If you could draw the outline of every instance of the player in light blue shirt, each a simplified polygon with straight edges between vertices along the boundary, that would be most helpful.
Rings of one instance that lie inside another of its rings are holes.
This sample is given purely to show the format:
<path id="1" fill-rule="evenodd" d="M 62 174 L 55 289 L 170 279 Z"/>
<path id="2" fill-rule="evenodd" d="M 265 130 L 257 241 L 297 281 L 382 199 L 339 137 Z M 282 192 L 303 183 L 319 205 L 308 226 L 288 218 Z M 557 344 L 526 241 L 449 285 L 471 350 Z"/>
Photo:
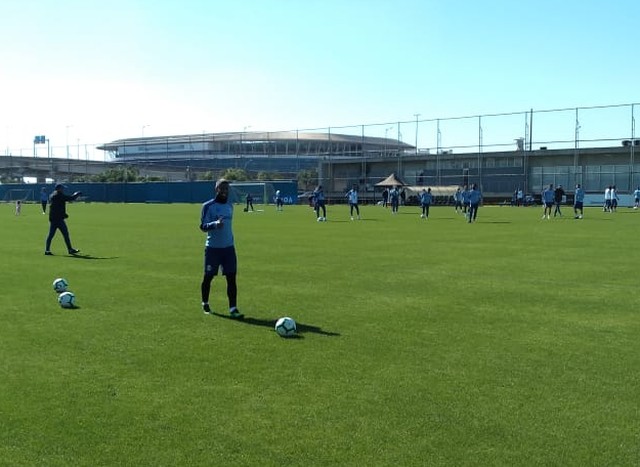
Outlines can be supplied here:
<path id="1" fill-rule="evenodd" d="M 633 193 L 635 202 L 634 205 L 634 209 L 638 209 L 638 208 L 640 205 L 640 185 Z"/>
<path id="2" fill-rule="evenodd" d="M 244 317 L 237 308 L 237 285 L 236 281 L 237 267 L 237 261 L 232 228 L 233 206 L 229 199 L 229 184 L 227 180 L 221 179 L 216 182 L 215 188 L 216 196 L 202 205 L 199 230 L 207 233 L 205 244 L 204 276 L 201 285 L 202 308 L 205 314 L 211 314 L 209 299 L 211 284 L 219 269 L 226 278 L 227 284 L 227 293 L 230 317 L 240 319 Z"/>
<path id="3" fill-rule="evenodd" d="M 482 198 L 482 195 L 476 184 L 472 184 L 472 188 L 469 192 L 469 202 L 468 223 L 475 222 L 477 215 L 479 204 Z"/>
<path id="4" fill-rule="evenodd" d="M 314 207 L 316 215 L 318 221 L 326 221 L 326 214 L 325 197 L 322 185 L 318 185 L 318 187 L 314 190 L 313 195 Z M 320 210 L 322 210 L 322 216 L 320 216 Z"/>
<path id="5" fill-rule="evenodd" d="M 454 209 L 456 213 L 461 212 L 463 212 L 463 193 L 460 187 L 459 186 L 454 194 Z"/>
<path id="6" fill-rule="evenodd" d="M 468 211 L 469 201 L 469 190 L 467 185 L 465 185 L 461 193 L 463 205 L 463 213 L 466 215 Z"/>
<path id="7" fill-rule="evenodd" d="M 392 210 L 392 214 L 397 214 L 399 206 L 400 193 L 398 188 L 399 187 L 395 186 L 390 190 L 389 194 L 390 202 Z"/>
<path id="8" fill-rule="evenodd" d="M 542 193 L 542 201 L 544 208 L 542 219 L 550 219 L 551 210 L 554 205 L 555 196 L 553 186 L 553 184 L 549 184 L 548 188 L 545 189 Z"/>
<path id="9" fill-rule="evenodd" d="M 580 184 L 576 184 L 574 196 L 574 207 L 575 219 L 583 219 L 583 205 L 585 193 Z"/>
<path id="10" fill-rule="evenodd" d="M 351 220 L 354 220 L 354 210 L 356 211 L 357 219 L 360 220 L 360 214 L 358 202 L 358 190 L 356 185 L 352 189 L 347 192 L 346 196 L 350 209 L 350 216 Z"/>
<path id="11" fill-rule="evenodd" d="M 428 190 L 423 189 L 420 195 L 420 203 L 422 209 L 421 218 L 427 219 L 429 215 L 429 210 L 432 199 L 431 188 L 428 188 Z"/>

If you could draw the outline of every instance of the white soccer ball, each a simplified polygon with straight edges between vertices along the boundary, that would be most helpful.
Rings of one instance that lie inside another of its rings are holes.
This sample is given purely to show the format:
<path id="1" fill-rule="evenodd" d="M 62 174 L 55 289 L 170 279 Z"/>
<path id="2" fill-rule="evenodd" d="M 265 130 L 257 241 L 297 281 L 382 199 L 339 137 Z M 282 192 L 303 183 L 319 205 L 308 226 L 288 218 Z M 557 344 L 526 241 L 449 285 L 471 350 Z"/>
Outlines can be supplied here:
<path id="1" fill-rule="evenodd" d="M 61 307 L 64 308 L 74 308 L 75 306 L 75 295 L 71 292 L 62 292 L 58 297 L 58 301 Z"/>
<path id="2" fill-rule="evenodd" d="M 53 282 L 53 288 L 55 292 L 60 293 L 64 292 L 67 290 L 68 286 L 68 282 L 63 278 L 56 278 Z"/>
<path id="3" fill-rule="evenodd" d="M 296 323 L 292 318 L 288 317 L 283 317 L 278 319 L 275 325 L 275 331 L 282 337 L 289 337 L 293 336 L 296 332 Z"/>

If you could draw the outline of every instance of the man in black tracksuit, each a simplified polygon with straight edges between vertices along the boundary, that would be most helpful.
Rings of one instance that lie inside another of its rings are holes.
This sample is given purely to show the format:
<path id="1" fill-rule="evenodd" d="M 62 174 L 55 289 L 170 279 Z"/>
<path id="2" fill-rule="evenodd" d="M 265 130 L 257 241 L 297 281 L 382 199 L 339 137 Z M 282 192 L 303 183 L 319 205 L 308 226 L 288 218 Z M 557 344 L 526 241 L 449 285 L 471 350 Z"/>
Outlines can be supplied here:
<path id="1" fill-rule="evenodd" d="M 565 192 L 562 187 L 562 185 L 558 185 L 554 192 L 554 202 L 555 206 L 554 215 L 555 218 L 557 214 L 561 217 L 562 217 L 561 211 L 560 209 Z"/>
<path id="2" fill-rule="evenodd" d="M 58 228 L 62 234 L 68 250 L 68 254 L 77 254 L 80 250 L 73 248 L 71 242 L 68 229 L 65 220 L 68 216 L 66 213 L 66 202 L 76 200 L 82 193 L 77 191 L 72 195 L 68 195 L 64 194 L 64 186 L 58 183 L 49 199 L 50 208 L 49 213 L 50 228 L 49 233 L 46 239 L 45 255 L 52 255 L 50 248 L 51 242 Z"/>

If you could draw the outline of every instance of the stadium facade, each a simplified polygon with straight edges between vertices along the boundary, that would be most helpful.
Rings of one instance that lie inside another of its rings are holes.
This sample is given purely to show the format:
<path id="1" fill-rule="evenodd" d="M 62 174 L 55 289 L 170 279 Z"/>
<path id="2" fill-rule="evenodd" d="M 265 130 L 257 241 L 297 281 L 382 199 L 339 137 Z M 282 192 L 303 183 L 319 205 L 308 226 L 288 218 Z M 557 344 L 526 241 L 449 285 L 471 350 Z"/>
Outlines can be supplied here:
<path id="1" fill-rule="evenodd" d="M 414 150 L 413 146 L 393 139 L 339 134 L 289 131 L 291 132 L 262 132 L 216 133 L 134 138 L 122 139 L 98 146 L 97 149 L 105 151 L 111 161 L 132 164 L 146 164 L 153 163 L 189 168 L 194 171 L 211 170 L 224 170 L 230 168 L 240 168 L 254 172 L 263 171 L 279 173 L 289 177 L 304 169 L 317 168 L 320 160 L 327 159 L 347 159 L 367 155 L 376 157 Z"/>
<path id="2" fill-rule="evenodd" d="M 457 154 L 450 150 L 444 150 L 433 153 L 420 151 L 414 146 L 395 139 L 324 132 L 294 132 L 256 132 L 199 134 L 121 139 L 99 146 L 100 150 L 106 151 L 111 162 L 143 166 L 158 165 L 179 168 L 197 180 L 199 172 L 239 168 L 252 172 L 263 171 L 280 174 L 282 178 L 294 178 L 300 170 L 317 169 L 319 180 L 330 195 L 338 197 L 354 184 L 360 186 L 362 198 L 375 197 L 375 184 L 391 173 L 396 173 L 406 184 L 422 186 L 445 186 L 478 183 L 487 197 L 499 199 L 510 197 L 515 189 L 523 189 L 525 193 L 538 194 L 547 184 L 563 185 L 570 193 L 577 182 L 588 192 L 599 193 L 608 185 L 615 185 L 620 193 L 632 192 L 640 182 L 640 165 L 635 162 L 636 153 L 640 150 L 640 140 L 621 140 L 619 146 L 607 147 L 549 149 L 542 147 L 534 149 L 520 141 L 510 150 L 469 152 Z"/>

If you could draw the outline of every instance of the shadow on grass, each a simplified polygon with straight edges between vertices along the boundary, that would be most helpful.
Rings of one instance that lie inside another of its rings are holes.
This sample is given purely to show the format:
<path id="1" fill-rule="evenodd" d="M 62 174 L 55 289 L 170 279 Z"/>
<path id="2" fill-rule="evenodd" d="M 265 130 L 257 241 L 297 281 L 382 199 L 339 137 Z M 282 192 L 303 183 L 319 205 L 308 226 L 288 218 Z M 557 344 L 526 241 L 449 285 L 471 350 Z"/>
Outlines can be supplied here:
<path id="1" fill-rule="evenodd" d="M 244 316 L 246 317 L 243 319 L 232 318 L 228 315 L 223 314 L 216 312 L 212 312 L 213 315 L 239 323 L 269 328 L 270 330 L 274 330 L 277 319 L 262 319 Z M 291 337 L 294 338 L 303 338 L 302 334 L 309 333 L 313 333 L 328 336 L 339 336 L 341 334 L 329 331 L 326 331 L 319 327 L 296 322 L 297 334 Z"/>
<path id="2" fill-rule="evenodd" d="M 86 254 L 77 254 L 73 255 L 67 255 L 70 257 L 87 260 L 105 260 L 118 259 L 118 257 L 104 257 L 94 256 Z"/>

